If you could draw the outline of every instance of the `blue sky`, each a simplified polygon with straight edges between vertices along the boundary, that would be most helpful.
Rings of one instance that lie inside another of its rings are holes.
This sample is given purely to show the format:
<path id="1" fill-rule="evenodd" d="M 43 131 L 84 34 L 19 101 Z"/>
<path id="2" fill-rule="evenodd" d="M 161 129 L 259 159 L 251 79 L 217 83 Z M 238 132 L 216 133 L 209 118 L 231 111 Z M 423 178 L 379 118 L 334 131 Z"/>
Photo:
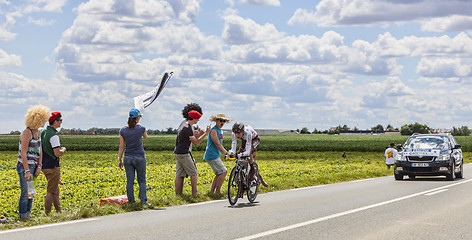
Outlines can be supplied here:
<path id="1" fill-rule="evenodd" d="M 154 104 L 145 109 L 142 124 L 150 129 L 176 128 L 182 119 L 181 110 L 187 103 L 196 102 L 202 106 L 204 114 L 200 127 L 209 124 L 208 117 L 220 113 L 258 128 L 300 129 L 306 127 L 311 131 L 345 124 L 352 128 L 369 129 L 377 124 L 398 126 L 418 122 L 436 128 L 468 127 L 472 114 L 471 78 L 472 74 L 472 2 L 461 0 L 427 0 L 402 1 L 394 0 L 325 0 L 318 1 L 244 0 L 209 1 L 205 0 L 97 0 L 81 1 L 59 0 L 32 0 L 16 1 L 0 0 L 0 114 L 0 134 L 24 129 L 24 115 L 30 105 L 43 104 L 64 114 L 63 128 L 120 127 L 126 124 L 128 111 L 133 107 L 133 98 L 153 89 L 164 72 L 173 71 L 174 76 Z"/>

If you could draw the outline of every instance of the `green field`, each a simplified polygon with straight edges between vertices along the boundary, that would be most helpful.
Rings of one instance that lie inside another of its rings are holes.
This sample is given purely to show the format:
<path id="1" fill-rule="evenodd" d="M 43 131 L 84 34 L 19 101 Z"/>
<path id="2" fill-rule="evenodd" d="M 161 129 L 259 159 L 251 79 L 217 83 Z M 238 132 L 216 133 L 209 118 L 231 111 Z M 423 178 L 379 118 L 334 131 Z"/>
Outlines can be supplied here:
<path id="1" fill-rule="evenodd" d="M 383 153 L 386 147 L 391 141 L 402 142 L 407 138 L 403 136 L 388 137 L 384 136 L 339 136 L 317 135 L 286 135 L 282 136 L 261 136 L 262 144 L 257 156 L 261 173 L 270 186 L 260 190 L 265 192 L 390 175 L 394 173 L 385 169 Z M 61 144 L 70 151 L 61 158 L 62 179 L 65 184 L 61 188 L 61 201 L 63 213 L 45 217 L 43 213 L 43 207 L 46 181 L 42 174 L 36 181 L 37 196 L 33 204 L 32 221 L 24 223 L 13 223 L 0 225 L 0 229 L 3 229 L 117 213 L 142 209 L 140 205 L 121 207 L 111 206 L 99 207 L 100 198 L 126 194 L 125 186 L 126 180 L 124 172 L 117 167 L 118 143 L 118 136 L 61 136 Z M 172 151 L 176 135 L 156 135 L 144 141 L 148 163 L 147 175 L 148 200 L 154 208 L 224 198 L 225 196 L 207 195 L 214 174 L 208 164 L 202 160 L 204 143 L 194 149 L 194 156 L 197 160 L 199 197 L 191 197 L 189 179 L 185 182 L 184 195 L 179 197 L 174 194 L 175 163 Z M 2 179 L 0 190 L 0 214 L 16 222 L 19 191 L 19 181 L 15 168 L 17 153 L 18 136 L 0 136 L 1 147 L 15 150 L 0 151 L 0 172 Z M 464 146 L 464 151 L 471 146 L 470 137 L 457 137 L 458 141 Z M 231 161 L 223 161 L 227 168 L 231 169 L 235 163 Z M 464 152 L 464 161 L 469 162 L 470 152 Z M 231 140 L 225 137 L 224 144 L 227 149 Z M 347 158 L 340 157 L 345 150 Z M 226 192 L 227 183 L 222 188 Z M 136 196 L 138 188 L 136 184 Z"/>

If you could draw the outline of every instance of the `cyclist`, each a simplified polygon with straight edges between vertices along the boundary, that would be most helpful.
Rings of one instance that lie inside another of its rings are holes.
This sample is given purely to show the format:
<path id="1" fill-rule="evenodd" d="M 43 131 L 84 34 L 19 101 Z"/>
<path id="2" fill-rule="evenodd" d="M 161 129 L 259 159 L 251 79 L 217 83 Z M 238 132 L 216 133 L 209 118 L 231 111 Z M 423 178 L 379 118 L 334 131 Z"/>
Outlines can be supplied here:
<path id="1" fill-rule="evenodd" d="M 260 139 L 256 131 L 252 127 L 248 125 L 244 125 L 244 124 L 240 122 L 236 122 L 232 128 L 232 145 L 230 155 L 232 156 L 236 155 L 237 139 L 241 139 L 241 144 L 239 149 L 237 153 L 238 154 L 238 158 L 243 157 L 248 157 L 248 161 L 251 167 L 249 173 L 250 181 L 253 181 L 255 173 L 254 168 L 255 164 L 257 166 L 255 159 L 257 148 L 260 144 Z M 268 187 L 268 185 L 262 178 L 259 173 L 257 177 L 260 179 L 262 186 Z"/>

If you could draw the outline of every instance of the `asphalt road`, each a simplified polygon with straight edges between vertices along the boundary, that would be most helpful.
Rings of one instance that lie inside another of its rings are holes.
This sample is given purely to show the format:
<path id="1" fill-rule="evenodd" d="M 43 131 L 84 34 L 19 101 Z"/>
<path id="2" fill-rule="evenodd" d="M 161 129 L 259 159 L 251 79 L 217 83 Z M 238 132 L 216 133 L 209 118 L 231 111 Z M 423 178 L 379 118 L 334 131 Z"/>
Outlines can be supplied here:
<path id="1" fill-rule="evenodd" d="M 259 195 L 255 204 L 249 204 L 246 197 L 239 200 L 237 206 L 231 207 L 227 200 L 223 200 L 142 211 L 18 229 L 0 231 L 0 239 L 184 239 L 341 239 L 472 239 L 472 194 L 472 178 L 468 178 L 468 172 L 472 172 L 472 165 L 468 164 L 464 166 L 465 178 L 447 182 L 444 177 L 419 177 L 413 180 L 407 178 L 402 181 L 395 181 L 393 176 L 269 193 Z"/>

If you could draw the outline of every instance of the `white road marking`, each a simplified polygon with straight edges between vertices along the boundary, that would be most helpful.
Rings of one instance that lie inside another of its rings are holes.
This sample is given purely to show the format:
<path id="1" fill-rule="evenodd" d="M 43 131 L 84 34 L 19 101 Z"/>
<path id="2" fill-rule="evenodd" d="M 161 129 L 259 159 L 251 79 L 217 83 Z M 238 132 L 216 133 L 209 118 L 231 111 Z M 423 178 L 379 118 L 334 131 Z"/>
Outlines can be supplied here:
<path id="1" fill-rule="evenodd" d="M 289 189 L 289 191 L 297 191 L 310 189 L 324 187 L 327 185 L 315 185 L 317 186 L 313 186 L 303 187 L 299 188 Z M 283 189 L 282 191 L 284 191 Z"/>
<path id="2" fill-rule="evenodd" d="M 440 190 L 426 194 L 424 195 L 429 196 L 433 195 L 446 191 L 448 191 L 448 189 L 442 189 Z"/>
<path id="3" fill-rule="evenodd" d="M 25 231 L 39 229 L 53 227 L 58 226 L 71 224 L 83 222 L 94 221 L 99 219 L 97 218 L 91 218 L 89 219 L 85 219 L 73 221 L 63 222 L 50 224 L 40 225 L 30 227 L 15 229 L 10 230 L 0 231 L 0 235 L 9 233 Z"/>
<path id="4" fill-rule="evenodd" d="M 347 215 L 359 212 L 373 208 L 404 200 L 407 199 L 412 198 L 417 196 L 439 191 L 454 186 L 470 182 L 472 179 L 462 181 L 441 187 L 405 196 L 370 205 L 342 212 L 323 217 L 314 219 L 307 221 L 271 230 L 252 235 L 236 239 L 237 240 L 247 240 L 254 239 L 270 235 L 289 230 L 309 225 L 328 220 Z"/>

